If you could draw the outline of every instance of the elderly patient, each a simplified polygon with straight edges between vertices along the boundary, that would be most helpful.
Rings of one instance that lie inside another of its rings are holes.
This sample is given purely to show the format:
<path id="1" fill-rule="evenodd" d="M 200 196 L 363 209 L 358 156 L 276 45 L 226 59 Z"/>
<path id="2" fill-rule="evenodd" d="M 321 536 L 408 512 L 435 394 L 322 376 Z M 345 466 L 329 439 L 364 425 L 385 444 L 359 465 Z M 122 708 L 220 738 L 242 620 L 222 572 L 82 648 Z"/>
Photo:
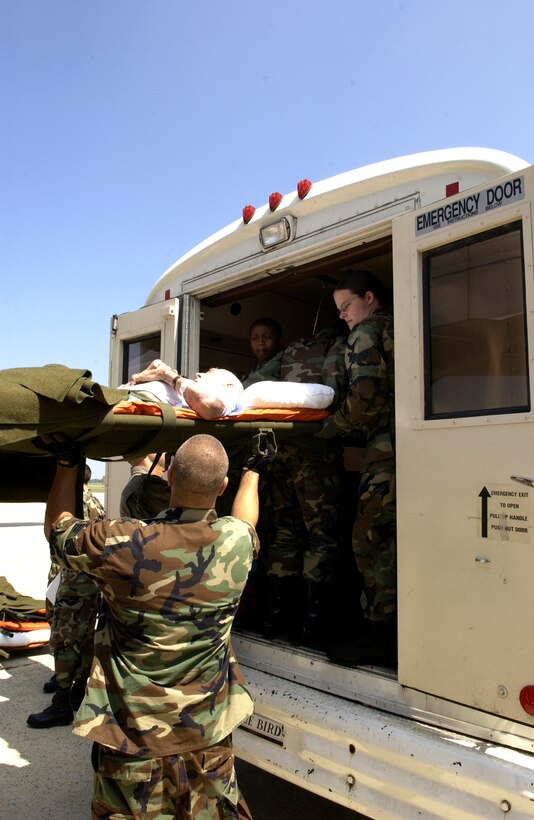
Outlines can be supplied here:
<path id="1" fill-rule="evenodd" d="M 241 409 L 241 397 L 243 386 L 237 377 L 229 371 L 221 368 L 212 368 L 203 373 L 197 373 L 194 379 L 189 379 L 183 376 L 176 370 L 157 358 L 143 371 L 133 375 L 123 387 L 128 388 L 133 395 L 139 392 L 150 393 L 159 401 L 182 407 L 188 407 L 195 411 L 200 417 L 208 420 L 239 413 Z"/>

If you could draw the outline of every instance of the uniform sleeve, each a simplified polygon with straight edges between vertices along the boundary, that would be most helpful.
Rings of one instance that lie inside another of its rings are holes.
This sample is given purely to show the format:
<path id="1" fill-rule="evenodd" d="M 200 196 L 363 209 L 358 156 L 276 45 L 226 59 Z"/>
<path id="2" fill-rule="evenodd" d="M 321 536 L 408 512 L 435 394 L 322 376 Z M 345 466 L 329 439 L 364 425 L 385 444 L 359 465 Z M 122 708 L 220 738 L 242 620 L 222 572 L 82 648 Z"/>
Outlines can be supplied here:
<path id="1" fill-rule="evenodd" d="M 77 519 L 71 516 L 64 516 L 53 526 L 50 536 L 50 548 L 51 560 L 61 566 L 78 572 L 82 571 L 95 577 L 99 577 L 100 557 L 105 544 L 108 522 L 105 518 L 94 521 Z"/>
<path id="2" fill-rule="evenodd" d="M 348 381 L 348 392 L 339 409 L 325 422 L 324 431 L 333 434 L 344 434 L 354 431 L 369 436 L 381 422 L 383 415 L 389 413 L 389 388 L 387 366 L 383 350 L 381 329 L 373 323 L 360 323 L 348 337 L 345 354 L 345 362 Z"/>
<path id="3" fill-rule="evenodd" d="M 345 356 L 346 340 L 339 336 L 334 343 L 329 349 L 325 357 L 321 372 L 322 383 L 332 388 L 335 393 L 335 397 L 330 409 L 334 410 L 338 409 L 347 394 L 348 386 L 347 370 L 345 364 Z"/>
<path id="4" fill-rule="evenodd" d="M 104 509 L 99 499 L 89 490 L 85 490 L 83 496 L 83 501 L 84 507 L 83 511 L 84 519 L 92 519 L 104 515 Z"/>
<path id="5" fill-rule="evenodd" d="M 245 388 L 255 383 L 262 381 L 280 381 L 281 375 L 282 351 L 281 351 L 262 366 L 256 368 L 251 371 L 241 380 L 243 385 Z"/>

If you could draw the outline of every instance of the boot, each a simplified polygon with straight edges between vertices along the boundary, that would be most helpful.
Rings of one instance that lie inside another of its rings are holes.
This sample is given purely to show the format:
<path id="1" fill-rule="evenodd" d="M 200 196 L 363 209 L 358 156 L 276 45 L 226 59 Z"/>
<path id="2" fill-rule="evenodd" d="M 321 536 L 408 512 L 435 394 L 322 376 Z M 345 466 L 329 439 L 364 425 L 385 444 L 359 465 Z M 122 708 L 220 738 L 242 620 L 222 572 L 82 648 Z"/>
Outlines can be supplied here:
<path id="1" fill-rule="evenodd" d="M 305 645 L 316 646 L 322 642 L 326 635 L 325 611 L 324 602 L 324 583 L 305 578 L 305 606 L 302 627 L 301 637 L 302 641 Z"/>
<path id="2" fill-rule="evenodd" d="M 270 638 L 279 634 L 283 626 L 286 605 L 283 593 L 283 586 L 282 579 L 275 575 L 268 575 L 267 580 L 267 607 L 262 629 L 264 636 Z"/>
<path id="3" fill-rule="evenodd" d="M 361 632 L 352 640 L 342 644 L 332 645 L 327 648 L 327 655 L 329 659 L 341 665 L 353 668 L 359 666 L 372 665 L 395 669 L 397 665 L 397 640 L 396 625 L 380 622 L 365 620 Z"/>
<path id="4" fill-rule="evenodd" d="M 281 577 L 269 574 L 267 578 L 267 611 L 263 623 L 263 633 L 265 637 L 271 638 L 297 631 L 295 626 L 298 622 L 298 614 L 300 610 L 301 602 L 300 578 L 293 576 Z"/>
<path id="5" fill-rule="evenodd" d="M 56 692 L 58 688 L 57 679 L 55 673 L 51 678 L 44 683 L 43 688 L 43 692 L 48 694 Z"/>
<path id="6" fill-rule="evenodd" d="M 70 689 L 58 689 L 53 697 L 51 705 L 39 713 L 30 714 L 27 720 L 27 724 L 33 728 L 49 728 L 55 726 L 63 726 L 71 724 L 73 720 L 73 712 L 70 700 Z"/>
<path id="7" fill-rule="evenodd" d="M 74 680 L 70 693 L 70 697 L 71 705 L 73 712 L 78 710 L 85 695 L 87 682 L 86 678 Z"/>

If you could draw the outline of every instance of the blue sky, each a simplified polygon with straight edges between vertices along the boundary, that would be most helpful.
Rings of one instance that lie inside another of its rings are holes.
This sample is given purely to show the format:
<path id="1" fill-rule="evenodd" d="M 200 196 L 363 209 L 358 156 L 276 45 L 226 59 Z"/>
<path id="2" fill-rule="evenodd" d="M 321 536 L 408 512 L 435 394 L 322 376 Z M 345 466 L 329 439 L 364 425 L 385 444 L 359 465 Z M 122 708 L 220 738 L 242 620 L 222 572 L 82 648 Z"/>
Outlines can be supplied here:
<path id="1" fill-rule="evenodd" d="M 410 0 L 298 0 L 292 3 L 219 0 L 0 0 L 0 263 L 1 279 L 0 368 L 58 363 L 90 369 L 98 381 L 107 382 L 110 315 L 141 307 L 157 277 L 188 249 L 240 216 L 244 204 L 263 205 L 271 191 L 291 192 L 303 176 L 315 181 L 359 166 L 410 153 L 439 148 L 476 145 L 506 150 L 534 163 L 533 60 L 534 3 L 529 0 L 449 0 L 445 3 Z"/>

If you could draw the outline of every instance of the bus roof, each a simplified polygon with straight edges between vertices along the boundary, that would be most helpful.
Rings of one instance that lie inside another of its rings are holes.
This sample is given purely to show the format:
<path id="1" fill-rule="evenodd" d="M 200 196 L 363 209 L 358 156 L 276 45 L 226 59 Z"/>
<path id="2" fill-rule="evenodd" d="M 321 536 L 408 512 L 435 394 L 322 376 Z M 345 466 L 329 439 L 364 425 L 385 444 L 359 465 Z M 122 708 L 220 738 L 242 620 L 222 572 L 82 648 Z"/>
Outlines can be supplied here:
<path id="1" fill-rule="evenodd" d="M 414 193 L 409 194 L 410 186 L 418 185 L 419 205 L 445 198 L 444 178 L 460 183 L 457 190 L 461 191 L 528 167 L 528 162 L 514 155 L 495 149 L 465 147 L 424 152 L 383 161 L 342 173 L 312 184 L 304 194 L 299 184 L 295 190 L 281 197 L 273 211 L 268 203 L 256 209 L 251 208 L 250 214 L 234 221 L 194 247 L 168 268 L 155 284 L 144 303 L 149 305 L 184 292 L 184 284 L 205 274 L 213 274 L 214 268 L 222 271 L 239 261 L 265 257 L 258 240 L 258 228 L 288 215 L 296 221 L 333 206 L 339 209 L 347 202 L 371 197 L 390 191 L 389 202 L 397 202 L 405 197 L 414 198 Z M 342 210 L 334 216 L 334 221 L 340 221 Z M 377 202 L 374 207 L 378 210 L 386 210 Z"/>

